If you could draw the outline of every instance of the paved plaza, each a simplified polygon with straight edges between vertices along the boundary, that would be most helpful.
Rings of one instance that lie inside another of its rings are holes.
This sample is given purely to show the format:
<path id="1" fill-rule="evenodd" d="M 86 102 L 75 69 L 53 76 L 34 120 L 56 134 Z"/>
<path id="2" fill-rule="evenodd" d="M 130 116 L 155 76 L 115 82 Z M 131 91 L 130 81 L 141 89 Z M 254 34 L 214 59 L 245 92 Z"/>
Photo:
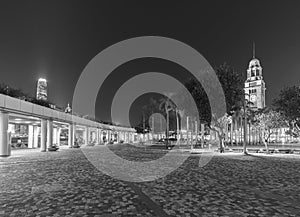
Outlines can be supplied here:
<path id="1" fill-rule="evenodd" d="M 269 155 L 257 154 L 246 156 L 236 153 L 216 154 L 205 167 L 199 167 L 199 159 L 202 154 L 192 154 L 181 167 L 164 178 L 149 182 L 139 183 L 131 183 L 114 179 L 97 170 L 87 159 L 80 149 L 62 149 L 57 152 L 50 152 L 42 153 L 37 150 L 22 150 L 14 151 L 12 156 L 8 158 L 0 158 L 0 216 L 118 216 L 264 216 L 299 216 L 300 210 L 300 155 L 288 154 L 273 154 Z M 157 149 L 129 147 L 124 145 L 113 145 L 112 149 L 119 155 L 127 159 L 139 161 L 155 159 L 165 154 L 166 150 Z M 98 146 L 85 148 L 100 150 L 104 147 Z"/>

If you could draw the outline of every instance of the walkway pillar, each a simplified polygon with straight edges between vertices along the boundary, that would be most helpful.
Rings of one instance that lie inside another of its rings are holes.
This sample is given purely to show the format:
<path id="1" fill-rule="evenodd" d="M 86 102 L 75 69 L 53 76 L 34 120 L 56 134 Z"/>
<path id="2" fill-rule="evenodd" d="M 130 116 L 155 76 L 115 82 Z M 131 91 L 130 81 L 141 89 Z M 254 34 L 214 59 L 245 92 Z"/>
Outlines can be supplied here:
<path id="1" fill-rule="evenodd" d="M 53 129 L 53 143 L 57 145 L 57 132 L 58 130 L 55 126 Z"/>
<path id="2" fill-rule="evenodd" d="M 57 133 L 56 137 L 57 141 L 56 139 L 57 146 L 60 146 L 60 138 L 61 132 L 61 128 L 57 128 L 57 132 L 55 133 Z"/>
<path id="3" fill-rule="evenodd" d="M 42 119 L 41 120 L 41 151 L 44 152 L 46 151 L 47 137 L 47 124 L 46 120 Z"/>
<path id="4" fill-rule="evenodd" d="M 68 147 L 71 148 L 73 147 L 73 142 L 74 144 L 73 137 L 73 124 L 69 124 L 68 129 Z"/>
<path id="5" fill-rule="evenodd" d="M 51 120 L 47 120 L 47 146 L 48 148 L 52 147 L 53 143 L 53 121 Z"/>
<path id="6" fill-rule="evenodd" d="M 10 144 L 8 132 L 8 113 L 0 111 L 0 157 L 10 156 Z"/>
<path id="7" fill-rule="evenodd" d="M 38 126 L 33 126 L 33 148 L 37 148 L 38 146 L 38 142 L 39 128 Z"/>
<path id="8" fill-rule="evenodd" d="M 99 129 L 99 143 L 103 143 L 103 134 L 101 133 L 103 133 L 101 129 Z"/>
<path id="9" fill-rule="evenodd" d="M 111 131 L 109 129 L 107 132 L 107 138 L 108 144 L 111 140 Z"/>
<path id="10" fill-rule="evenodd" d="M 187 130 L 186 128 L 187 131 L 186 132 L 187 144 L 189 144 L 189 116 L 187 116 L 186 119 L 186 126 Z"/>
<path id="11" fill-rule="evenodd" d="M 72 124 L 72 139 L 73 145 L 75 143 L 76 139 L 76 124 Z"/>
<path id="12" fill-rule="evenodd" d="M 96 128 L 96 144 L 98 145 L 100 142 L 99 138 L 100 138 L 99 132 L 99 128 Z"/>
<path id="13" fill-rule="evenodd" d="M 201 147 L 204 148 L 204 138 L 205 140 L 204 134 L 205 136 L 205 130 L 204 125 L 205 124 L 201 123 Z"/>
<path id="14" fill-rule="evenodd" d="M 34 146 L 34 126 L 32 125 L 28 125 L 28 148 L 33 148 Z"/>
<path id="15" fill-rule="evenodd" d="M 84 138 L 85 142 L 84 140 L 84 145 L 87 145 L 89 140 L 89 131 L 88 127 L 85 127 L 84 134 Z"/>
<path id="16" fill-rule="evenodd" d="M 129 143 L 129 135 L 127 131 L 125 134 L 125 136 L 126 142 Z"/>
<path id="17" fill-rule="evenodd" d="M 99 143 L 102 144 L 103 142 L 103 138 L 102 131 L 103 130 L 99 129 Z"/>
<path id="18" fill-rule="evenodd" d="M 121 135 L 123 133 L 119 131 L 117 131 L 117 143 L 120 143 L 121 140 L 125 141 L 124 140 Z"/>

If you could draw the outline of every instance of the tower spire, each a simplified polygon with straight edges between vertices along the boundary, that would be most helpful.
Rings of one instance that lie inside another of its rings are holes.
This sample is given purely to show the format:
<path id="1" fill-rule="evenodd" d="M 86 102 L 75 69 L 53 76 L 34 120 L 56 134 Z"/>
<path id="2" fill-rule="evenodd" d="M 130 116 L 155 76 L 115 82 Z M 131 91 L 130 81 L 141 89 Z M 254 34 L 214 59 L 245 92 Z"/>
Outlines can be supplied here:
<path id="1" fill-rule="evenodd" d="M 255 42 L 253 42 L 253 60 L 255 57 Z"/>

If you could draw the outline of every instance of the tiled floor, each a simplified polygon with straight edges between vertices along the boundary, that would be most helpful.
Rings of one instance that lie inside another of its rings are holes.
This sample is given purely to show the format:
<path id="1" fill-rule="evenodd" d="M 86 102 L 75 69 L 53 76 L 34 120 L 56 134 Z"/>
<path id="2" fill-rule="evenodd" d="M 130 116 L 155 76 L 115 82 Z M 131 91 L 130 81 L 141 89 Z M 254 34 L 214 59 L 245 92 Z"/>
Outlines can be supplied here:
<path id="1" fill-rule="evenodd" d="M 37 150 L 15 151 L 10 158 L 0 158 L 0 216 L 137 216 L 288 216 L 300 216 L 300 155 L 268 155 L 258 154 L 251 156 L 243 156 L 239 154 L 218 154 L 204 167 L 198 167 L 200 154 L 191 156 L 181 167 L 164 178 L 149 182 L 139 183 L 130 183 L 114 179 L 98 171 L 86 158 L 80 149 L 63 149 L 57 152 L 42 153 Z M 151 149 L 141 149 L 124 146 L 115 145 L 112 149 L 120 156 L 130 160 L 141 161 L 156 159 L 164 154 L 167 150 Z M 101 145 L 89 148 L 101 151 Z"/>

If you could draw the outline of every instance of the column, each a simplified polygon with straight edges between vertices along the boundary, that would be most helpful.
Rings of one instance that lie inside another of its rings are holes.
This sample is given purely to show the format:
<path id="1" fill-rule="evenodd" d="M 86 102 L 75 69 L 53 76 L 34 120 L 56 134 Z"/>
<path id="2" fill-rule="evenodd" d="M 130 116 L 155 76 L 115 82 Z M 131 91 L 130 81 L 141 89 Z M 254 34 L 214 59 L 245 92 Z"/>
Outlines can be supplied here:
<path id="1" fill-rule="evenodd" d="M 33 129 L 33 147 L 36 148 L 38 147 L 38 141 L 39 131 L 39 127 L 38 126 L 34 126 Z"/>
<path id="2" fill-rule="evenodd" d="M 0 157 L 10 156 L 10 144 L 8 132 L 8 113 L 1 111 L 0 112 Z"/>
<path id="3" fill-rule="evenodd" d="M 47 120 L 47 146 L 48 148 L 52 147 L 53 143 L 53 121 L 51 120 Z"/>
<path id="4" fill-rule="evenodd" d="M 46 151 L 47 137 L 47 124 L 46 120 L 42 119 L 41 120 L 41 151 L 44 152 Z"/>
<path id="5" fill-rule="evenodd" d="M 195 131 L 194 129 L 195 133 L 195 146 L 197 144 L 198 140 L 198 132 L 199 134 L 198 129 L 198 121 L 196 117 L 196 119 L 194 122 L 195 127 L 194 125 Z"/>
<path id="6" fill-rule="evenodd" d="M 69 124 L 68 129 L 68 147 L 71 148 L 73 147 L 73 142 L 74 144 L 73 137 L 73 124 Z"/>
<path id="7" fill-rule="evenodd" d="M 102 144 L 103 142 L 103 133 L 101 129 L 99 129 L 99 143 Z"/>
<path id="8" fill-rule="evenodd" d="M 233 145 L 233 119 L 231 116 L 230 130 L 230 143 L 232 147 Z"/>
<path id="9" fill-rule="evenodd" d="M 56 137 L 57 141 L 56 139 L 57 146 L 60 146 L 60 138 L 61 132 L 61 128 L 57 128 L 57 130 L 56 134 L 57 132 Z"/>
<path id="10" fill-rule="evenodd" d="M 108 130 L 104 131 L 106 132 L 105 137 L 106 135 L 106 145 L 109 140 L 108 135 Z"/>
<path id="11" fill-rule="evenodd" d="M 109 129 L 107 132 L 107 138 L 108 144 L 110 142 L 111 138 L 111 131 Z"/>
<path id="12" fill-rule="evenodd" d="M 187 137 L 186 135 L 187 139 L 187 146 L 189 143 L 189 116 L 187 116 L 186 119 L 187 123 L 185 124 L 187 125 L 186 129 L 186 133 Z"/>
<path id="13" fill-rule="evenodd" d="M 89 131 L 88 127 L 85 127 L 84 134 L 84 138 L 85 142 L 84 140 L 84 145 L 87 145 L 89 141 Z"/>
<path id="14" fill-rule="evenodd" d="M 76 124 L 72 124 L 72 138 L 73 144 L 75 144 L 76 138 Z"/>
<path id="15" fill-rule="evenodd" d="M 99 130 L 100 129 L 96 128 L 96 144 L 98 145 L 100 143 L 99 136 L 100 138 L 99 134 Z"/>
<path id="16" fill-rule="evenodd" d="M 54 127 L 53 130 L 53 143 L 57 145 L 57 128 Z"/>
<path id="17" fill-rule="evenodd" d="M 99 129 L 99 136 L 101 145 L 103 142 L 104 144 L 103 137 L 103 132 L 105 132 L 101 129 Z"/>
<path id="18" fill-rule="evenodd" d="M 117 142 L 118 144 L 121 140 L 121 132 L 117 131 L 113 134 L 116 134 L 117 135 L 117 139 L 116 137 L 117 140 Z"/>
<path id="19" fill-rule="evenodd" d="M 204 131 L 205 133 L 204 129 L 204 125 L 205 124 L 201 123 L 201 145 L 203 149 L 204 147 Z"/>
<path id="20" fill-rule="evenodd" d="M 34 142 L 33 144 L 34 138 L 34 129 L 33 125 L 28 125 L 28 148 L 33 148 L 34 146 Z"/>
<path id="21" fill-rule="evenodd" d="M 108 134 L 107 130 L 102 130 L 101 137 L 102 140 L 104 144 L 106 144 L 108 140 Z M 104 137 L 105 135 L 105 139 L 104 141 Z"/>

